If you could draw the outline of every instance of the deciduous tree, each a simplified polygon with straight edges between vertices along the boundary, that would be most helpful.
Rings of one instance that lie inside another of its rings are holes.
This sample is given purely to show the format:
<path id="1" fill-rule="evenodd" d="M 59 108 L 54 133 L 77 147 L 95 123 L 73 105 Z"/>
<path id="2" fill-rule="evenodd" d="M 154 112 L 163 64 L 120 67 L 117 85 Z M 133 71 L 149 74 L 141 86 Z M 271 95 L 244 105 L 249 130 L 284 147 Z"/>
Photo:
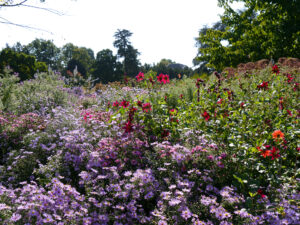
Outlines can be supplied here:
<path id="1" fill-rule="evenodd" d="M 3 49 L 0 53 L 0 73 L 3 73 L 4 68 L 8 66 L 15 72 L 19 73 L 20 80 L 24 80 L 32 78 L 36 72 L 46 72 L 47 70 L 47 66 L 44 62 L 40 62 L 36 61 L 35 57 L 24 53 L 20 53 L 16 52 L 9 48 L 5 48 L 7 49 Z"/>
<path id="2" fill-rule="evenodd" d="M 208 61 L 208 66 L 220 70 L 227 66 L 235 66 L 240 62 L 255 61 L 263 58 L 276 59 L 280 57 L 300 57 L 300 6 L 299 1 L 291 0 L 288 4 L 282 0 L 244 0 L 239 2 L 245 2 L 245 9 L 234 11 L 229 4 L 237 0 L 219 0 L 219 5 L 225 9 L 224 13 L 221 17 L 221 23 L 225 26 L 225 30 L 218 30 L 213 27 L 208 29 L 204 32 L 200 32 L 198 37 L 199 51 L 197 61 Z"/>
<path id="3" fill-rule="evenodd" d="M 117 56 L 114 56 L 112 51 L 109 49 L 105 49 L 97 53 L 96 59 L 93 68 L 93 78 L 97 79 L 97 82 L 101 82 L 104 83 L 116 81 L 121 79 L 122 73 L 122 65 L 121 63 L 117 61 Z"/>

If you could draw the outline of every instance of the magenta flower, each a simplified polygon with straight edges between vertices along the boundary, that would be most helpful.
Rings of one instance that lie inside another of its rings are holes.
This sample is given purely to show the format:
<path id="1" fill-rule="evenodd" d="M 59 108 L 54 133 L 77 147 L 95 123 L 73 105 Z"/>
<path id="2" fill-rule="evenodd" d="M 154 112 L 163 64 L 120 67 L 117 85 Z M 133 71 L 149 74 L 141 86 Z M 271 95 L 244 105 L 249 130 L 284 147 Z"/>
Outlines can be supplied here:
<path id="1" fill-rule="evenodd" d="M 160 74 L 157 76 L 157 80 L 160 84 L 161 83 L 165 84 L 170 82 L 169 79 L 169 75 L 165 74 Z"/>
<path id="2" fill-rule="evenodd" d="M 138 82 L 143 80 L 144 78 L 144 73 L 140 72 L 136 77 L 136 78 Z"/>
<path id="3" fill-rule="evenodd" d="M 142 108 L 144 112 L 148 112 L 152 110 L 151 108 L 151 104 L 149 103 L 144 103 L 142 106 Z"/>

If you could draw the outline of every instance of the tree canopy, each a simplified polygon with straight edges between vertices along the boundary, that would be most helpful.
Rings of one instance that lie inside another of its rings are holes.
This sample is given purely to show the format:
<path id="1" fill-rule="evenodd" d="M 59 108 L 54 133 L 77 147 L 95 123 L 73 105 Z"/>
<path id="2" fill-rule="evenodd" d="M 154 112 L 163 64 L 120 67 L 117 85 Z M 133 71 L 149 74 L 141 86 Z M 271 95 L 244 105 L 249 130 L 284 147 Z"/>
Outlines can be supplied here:
<path id="1" fill-rule="evenodd" d="M 263 58 L 276 59 L 280 57 L 296 57 L 300 58 L 300 6 L 299 1 L 291 0 L 288 4 L 283 0 L 219 0 L 219 5 L 224 8 L 225 12 L 221 15 L 219 24 L 222 24 L 224 29 L 220 29 L 220 27 L 216 27 L 201 29 L 197 41 L 199 48 L 199 52 L 196 58 L 196 62 L 208 62 L 207 66 L 220 70 L 227 66 L 235 66 L 240 62 L 255 61 Z M 233 2 L 244 2 L 245 8 L 241 10 L 234 11 L 229 3 Z"/>
<path id="2" fill-rule="evenodd" d="M 105 49 L 99 52 L 98 51 L 95 62 L 93 66 L 93 78 L 97 79 L 97 83 L 98 82 L 106 83 L 116 81 L 121 79 L 122 71 L 122 65 L 121 63 L 117 61 L 117 56 L 114 56 L 112 51 L 109 49 Z"/>
<path id="3" fill-rule="evenodd" d="M 3 73 L 5 67 L 9 67 L 14 70 L 13 71 L 18 73 L 20 78 L 22 81 L 28 79 L 33 78 L 34 74 L 39 71 L 40 72 L 46 72 L 47 70 L 47 65 L 43 62 L 38 62 L 34 56 L 28 55 L 24 53 L 20 53 L 16 52 L 9 48 L 5 48 L 7 49 L 3 49 L 0 53 L 0 73 Z"/>

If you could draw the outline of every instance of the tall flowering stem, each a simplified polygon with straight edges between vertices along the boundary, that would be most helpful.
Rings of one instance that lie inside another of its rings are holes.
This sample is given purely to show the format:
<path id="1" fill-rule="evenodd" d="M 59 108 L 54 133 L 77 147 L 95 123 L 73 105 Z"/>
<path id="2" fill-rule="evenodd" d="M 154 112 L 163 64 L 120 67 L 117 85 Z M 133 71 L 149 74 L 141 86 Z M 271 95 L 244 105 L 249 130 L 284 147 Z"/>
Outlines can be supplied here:
<path id="1" fill-rule="evenodd" d="M 203 80 L 198 78 L 196 82 L 197 92 L 197 102 L 201 101 L 200 100 L 200 84 L 205 82 Z"/>
<path id="2" fill-rule="evenodd" d="M 132 124 L 134 117 L 134 115 L 137 110 L 136 108 L 132 107 L 129 110 L 128 119 L 124 127 L 123 128 L 125 131 L 125 133 L 129 133 L 133 131 L 133 124 Z"/>

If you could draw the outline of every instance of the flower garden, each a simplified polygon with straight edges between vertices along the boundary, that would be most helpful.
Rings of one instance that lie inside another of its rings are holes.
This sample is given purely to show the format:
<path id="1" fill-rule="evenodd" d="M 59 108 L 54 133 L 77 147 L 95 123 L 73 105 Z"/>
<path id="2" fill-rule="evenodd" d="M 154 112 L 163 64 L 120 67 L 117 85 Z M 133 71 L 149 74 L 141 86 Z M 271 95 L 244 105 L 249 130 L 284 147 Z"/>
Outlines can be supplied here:
<path id="1" fill-rule="evenodd" d="M 61 76 L 53 72 L 37 74 L 34 79 L 19 83 L 17 74 L 8 71 L 0 77 L 0 96 L 1 100 L 0 123 L 0 224 L 85 224 L 118 225 L 145 224 L 154 225 L 179 224 L 300 224 L 300 182 L 299 157 L 300 153 L 299 106 L 299 73 L 288 69 L 275 66 L 263 70 L 227 78 L 217 73 L 211 75 L 206 79 L 181 77 L 170 80 L 168 74 L 140 73 L 134 79 L 108 85 L 96 90 L 85 87 L 67 86 Z"/>

